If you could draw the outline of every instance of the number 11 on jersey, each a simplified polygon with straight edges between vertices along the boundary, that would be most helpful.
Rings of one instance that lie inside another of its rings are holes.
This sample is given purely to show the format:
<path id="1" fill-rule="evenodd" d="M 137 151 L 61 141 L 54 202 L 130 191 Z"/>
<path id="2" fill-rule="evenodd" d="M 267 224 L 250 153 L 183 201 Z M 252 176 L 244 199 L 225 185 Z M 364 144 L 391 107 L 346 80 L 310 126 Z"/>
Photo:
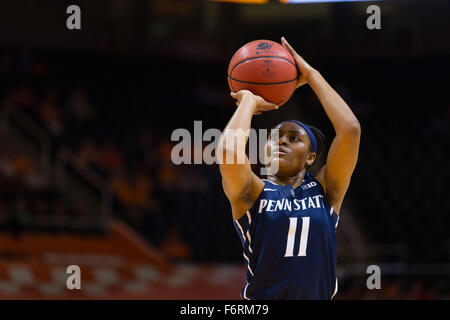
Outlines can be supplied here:
<path id="1" fill-rule="evenodd" d="M 288 232 L 286 250 L 284 257 L 293 257 L 293 253 L 294 247 L 295 237 L 297 226 L 297 217 L 292 218 L 288 218 L 290 219 L 289 231 Z M 302 227 L 300 241 L 299 251 L 297 256 L 306 256 L 307 243 L 308 239 L 309 229 L 310 217 L 302 217 Z"/>

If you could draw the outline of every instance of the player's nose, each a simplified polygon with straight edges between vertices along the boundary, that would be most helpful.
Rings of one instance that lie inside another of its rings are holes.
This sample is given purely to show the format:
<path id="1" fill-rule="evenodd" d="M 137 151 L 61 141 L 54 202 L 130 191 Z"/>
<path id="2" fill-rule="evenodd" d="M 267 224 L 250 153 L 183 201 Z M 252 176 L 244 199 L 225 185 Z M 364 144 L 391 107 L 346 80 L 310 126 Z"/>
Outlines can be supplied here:
<path id="1" fill-rule="evenodd" d="M 279 141 L 279 145 L 286 145 L 284 146 L 288 145 L 287 137 L 285 136 L 281 136 L 283 137 L 280 137 Z"/>

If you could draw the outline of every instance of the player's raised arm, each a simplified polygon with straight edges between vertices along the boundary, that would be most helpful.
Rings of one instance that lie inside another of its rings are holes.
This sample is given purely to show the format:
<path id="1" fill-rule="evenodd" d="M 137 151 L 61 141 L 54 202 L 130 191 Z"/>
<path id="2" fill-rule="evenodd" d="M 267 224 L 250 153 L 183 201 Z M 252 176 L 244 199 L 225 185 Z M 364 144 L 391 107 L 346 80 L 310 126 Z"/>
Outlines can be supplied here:
<path id="1" fill-rule="evenodd" d="M 231 204 L 234 219 L 239 219 L 251 206 L 264 186 L 264 182 L 253 173 L 251 169 L 250 163 L 245 153 L 245 149 L 251 126 L 251 119 L 254 114 L 261 114 L 261 112 L 279 108 L 276 105 L 268 103 L 248 90 L 242 90 L 236 93 L 231 93 L 231 96 L 236 99 L 237 108 L 235 112 L 225 128 L 219 140 L 216 152 L 222 177 L 222 184 L 225 192 Z"/>
<path id="2" fill-rule="evenodd" d="M 331 86 L 327 82 L 318 71 L 314 69 L 282 38 L 282 43 L 284 47 L 290 51 L 294 58 L 301 74 L 299 78 L 297 87 L 302 85 L 308 83 L 319 99 L 336 132 L 336 136 L 331 145 L 328 154 L 326 164 L 317 175 L 317 179 L 322 183 L 330 203 L 338 214 L 344 197 L 349 185 L 351 177 L 357 162 L 359 148 L 361 128 L 359 122 L 347 104 Z"/>

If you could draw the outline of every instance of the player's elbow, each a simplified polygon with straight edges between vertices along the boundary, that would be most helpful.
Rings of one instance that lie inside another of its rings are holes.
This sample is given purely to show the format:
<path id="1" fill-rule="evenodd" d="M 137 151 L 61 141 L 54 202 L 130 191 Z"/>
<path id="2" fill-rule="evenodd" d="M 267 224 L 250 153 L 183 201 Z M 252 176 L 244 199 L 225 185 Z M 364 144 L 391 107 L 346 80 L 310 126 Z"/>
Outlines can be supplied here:
<path id="1" fill-rule="evenodd" d="M 345 134 L 348 135 L 358 137 L 360 137 L 361 133 L 361 126 L 358 120 L 355 119 L 355 120 L 349 123 L 345 128 Z"/>
<path id="2" fill-rule="evenodd" d="M 361 131 L 361 126 L 359 121 L 357 120 L 356 120 L 352 128 L 353 128 L 353 132 L 354 130 L 360 137 Z"/>

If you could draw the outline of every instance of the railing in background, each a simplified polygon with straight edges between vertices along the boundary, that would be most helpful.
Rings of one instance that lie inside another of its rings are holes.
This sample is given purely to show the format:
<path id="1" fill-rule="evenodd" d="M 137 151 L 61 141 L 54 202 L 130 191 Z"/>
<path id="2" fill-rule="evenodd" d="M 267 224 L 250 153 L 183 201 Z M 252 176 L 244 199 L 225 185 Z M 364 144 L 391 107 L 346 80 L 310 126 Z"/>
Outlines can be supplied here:
<path id="1" fill-rule="evenodd" d="M 38 164 L 45 177 L 46 183 L 56 186 L 60 190 L 64 197 L 70 204 L 76 208 L 84 210 L 84 214 L 76 224 L 81 230 L 86 226 L 91 227 L 95 225 L 96 228 L 105 229 L 112 214 L 113 196 L 112 192 L 96 172 L 91 169 L 80 166 L 76 161 L 74 154 L 66 148 L 62 148 L 52 155 L 52 144 L 51 139 L 47 132 L 34 122 L 34 120 L 20 110 L 10 105 L 4 105 L 0 111 L 0 129 L 10 140 L 14 142 L 14 146 L 18 148 Z"/>
<path id="2" fill-rule="evenodd" d="M 78 163 L 74 154 L 66 147 L 61 148 L 56 156 L 54 166 L 54 178 L 55 184 L 59 187 L 66 197 L 74 206 L 78 206 L 81 202 L 84 206 L 89 208 L 89 216 L 94 218 L 93 223 L 98 222 L 102 227 L 106 228 L 109 219 L 112 215 L 113 195 L 112 190 L 105 184 L 104 179 L 100 178 L 92 169 L 82 166 Z"/>
<path id="3" fill-rule="evenodd" d="M 0 114 L 0 128 L 7 137 L 15 140 L 15 141 L 25 154 L 39 163 L 41 169 L 46 175 L 46 181 L 51 181 L 51 140 L 47 133 L 32 120 L 21 111 L 6 103 L 1 109 Z"/>

